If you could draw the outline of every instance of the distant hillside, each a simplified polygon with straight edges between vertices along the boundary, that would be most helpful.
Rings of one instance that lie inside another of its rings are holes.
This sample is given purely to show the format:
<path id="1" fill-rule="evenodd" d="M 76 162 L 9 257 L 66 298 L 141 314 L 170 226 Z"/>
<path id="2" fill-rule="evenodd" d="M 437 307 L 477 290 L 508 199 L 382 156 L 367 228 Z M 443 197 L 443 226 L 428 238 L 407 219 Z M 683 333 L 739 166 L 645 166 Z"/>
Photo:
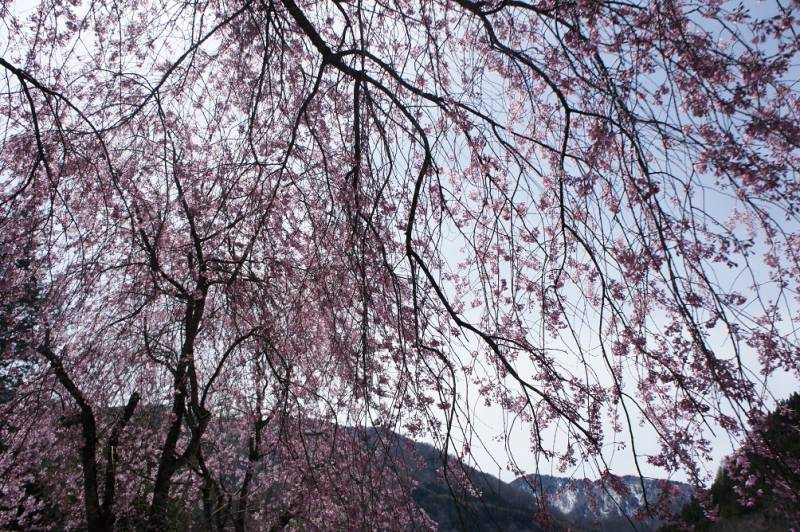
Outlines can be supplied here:
<path id="1" fill-rule="evenodd" d="M 449 487 L 441 475 L 442 461 L 440 452 L 429 445 L 391 434 L 384 436 L 384 440 L 394 439 L 394 449 L 402 458 L 410 477 L 418 483 L 413 493 L 414 500 L 439 526 L 439 531 L 532 531 L 549 530 L 594 531 L 655 530 L 661 522 L 652 518 L 641 521 L 634 518 L 644 504 L 639 477 L 621 477 L 630 494 L 622 496 L 611 490 L 607 493 L 600 483 L 548 476 L 521 478 L 509 483 L 467 466 L 462 466 L 472 490 L 466 490 L 454 479 Z M 678 496 L 673 499 L 672 508 L 677 510 L 690 499 L 691 491 L 687 484 L 644 479 L 649 504 L 656 504 L 663 487 L 678 491 Z M 547 511 L 542 515 L 533 486 L 542 489 L 546 495 Z"/>
<path id="2" fill-rule="evenodd" d="M 449 469 L 464 471 L 463 478 L 453 472 L 454 479 L 448 484 L 442 474 L 442 454 L 431 445 L 414 441 L 395 434 L 383 434 L 383 444 L 390 440 L 394 452 L 398 453 L 407 469 L 406 474 L 418 484 L 413 493 L 414 500 L 438 525 L 438 530 L 445 532 L 454 531 L 502 531 L 536 532 L 546 530 L 582 530 L 555 515 L 551 515 L 545 524 L 535 524 L 534 519 L 538 509 L 535 499 L 530 494 L 495 477 L 459 463 L 453 458 Z"/>
<path id="3" fill-rule="evenodd" d="M 660 520 L 647 515 L 645 505 L 645 493 L 649 504 L 652 509 L 661 500 L 667 500 L 671 510 L 677 511 L 691 498 L 691 488 L 687 484 L 644 478 L 644 493 L 641 479 L 636 476 L 625 476 L 620 478 L 621 482 L 616 490 L 609 485 L 604 486 L 600 481 L 579 480 L 542 475 L 530 475 L 514 481 L 511 485 L 526 491 L 544 493 L 549 506 L 552 510 L 571 523 L 592 530 L 655 530 L 660 524 Z M 639 513 L 643 518 L 636 518 Z"/>

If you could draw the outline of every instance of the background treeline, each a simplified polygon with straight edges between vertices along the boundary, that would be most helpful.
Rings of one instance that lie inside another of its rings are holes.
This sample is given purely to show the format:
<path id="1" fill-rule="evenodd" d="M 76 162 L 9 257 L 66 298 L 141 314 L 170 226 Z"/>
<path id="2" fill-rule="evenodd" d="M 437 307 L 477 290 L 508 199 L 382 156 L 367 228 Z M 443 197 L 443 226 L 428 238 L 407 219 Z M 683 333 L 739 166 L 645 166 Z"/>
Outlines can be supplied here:
<path id="1" fill-rule="evenodd" d="M 765 428 L 757 433 L 759 445 L 768 448 L 770 456 L 756 452 L 747 445 L 738 453 L 746 459 L 742 462 L 747 463 L 747 476 L 743 479 L 740 471 L 732 471 L 731 467 L 737 465 L 735 458 L 728 460 L 728 465 L 721 467 L 708 493 L 709 509 L 719 518 L 716 522 L 709 517 L 698 499 L 694 498 L 682 509 L 679 523 L 663 527 L 660 532 L 671 532 L 681 530 L 711 531 L 718 530 L 788 530 L 799 508 L 786 507 L 785 495 L 787 490 L 800 494 L 800 479 L 794 472 L 792 464 L 800 460 L 800 393 L 793 393 L 787 400 L 781 401 L 776 409 L 767 416 L 763 424 Z"/>

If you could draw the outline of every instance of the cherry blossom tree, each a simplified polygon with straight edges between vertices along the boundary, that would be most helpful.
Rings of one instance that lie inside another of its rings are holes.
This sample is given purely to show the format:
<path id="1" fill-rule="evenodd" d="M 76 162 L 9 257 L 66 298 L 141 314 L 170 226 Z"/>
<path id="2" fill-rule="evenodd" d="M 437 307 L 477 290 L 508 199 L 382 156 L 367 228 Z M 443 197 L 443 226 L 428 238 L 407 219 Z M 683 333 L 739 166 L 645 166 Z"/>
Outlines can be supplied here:
<path id="1" fill-rule="evenodd" d="M 615 2 L 602 0 L 236 1 L 41 2 L 31 5 L 2 1 L 2 183 L 3 331 L 18 331 L 3 347 L 3 372 L 15 372 L 14 394 L 1 407 L 2 525 L 25 529 L 57 514 L 66 528 L 179 528 L 202 522 L 212 529 L 422 528 L 432 524 L 409 498 L 413 485 L 385 438 L 386 430 L 435 439 L 443 449 L 443 475 L 450 480 L 448 456 L 469 457 L 478 400 L 501 407 L 508 423 L 530 428 L 530 454 L 512 453 L 505 462 L 517 473 L 547 461 L 566 469 L 585 463 L 613 482 L 612 454 L 623 452 L 641 476 L 643 467 L 682 474 L 699 486 L 707 479 L 712 434 L 726 433 L 738 442 L 772 405 L 775 377 L 800 378 L 798 338 L 800 259 L 797 57 L 798 1 L 778 0 L 758 11 L 720 1 L 674 0 Z M 641 432 L 652 433 L 660 448 L 638 447 Z M 34 322 L 26 309 L 35 292 Z"/>

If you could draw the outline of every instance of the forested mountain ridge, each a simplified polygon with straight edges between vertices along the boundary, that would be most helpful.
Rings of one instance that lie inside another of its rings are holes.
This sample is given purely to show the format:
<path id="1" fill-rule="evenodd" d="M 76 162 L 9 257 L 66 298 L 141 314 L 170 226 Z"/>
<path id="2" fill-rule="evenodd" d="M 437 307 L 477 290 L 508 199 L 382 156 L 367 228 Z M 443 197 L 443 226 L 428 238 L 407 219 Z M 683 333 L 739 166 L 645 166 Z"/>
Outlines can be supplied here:
<path id="1" fill-rule="evenodd" d="M 685 483 L 630 476 L 620 477 L 613 483 L 617 489 L 611 487 L 612 481 L 605 482 L 543 475 L 527 475 L 509 483 L 465 465 L 450 456 L 448 470 L 463 471 L 463 475 L 453 474 L 449 484 L 442 475 L 443 465 L 441 453 L 432 446 L 393 434 L 397 452 L 402 453 L 409 475 L 416 483 L 412 496 L 417 504 L 438 524 L 438 530 L 448 531 L 455 530 L 573 530 L 634 530 L 647 531 L 656 529 L 661 522 L 655 514 L 647 516 L 640 482 L 644 482 L 648 502 L 654 513 L 659 502 L 664 502 L 672 510 L 676 510 L 690 499 L 692 489 Z M 541 503 L 545 505 L 546 511 L 542 511 Z M 536 493 L 546 496 L 542 500 Z"/>
<path id="2" fill-rule="evenodd" d="M 800 393 L 795 392 L 764 418 L 762 423 L 751 431 L 743 446 L 725 460 L 706 496 L 704 507 L 700 500 L 693 497 L 682 509 L 680 521 L 673 526 L 661 528 L 662 532 L 681 530 L 713 531 L 734 530 L 752 531 L 787 530 L 800 518 L 800 481 L 794 469 L 800 460 Z"/>
<path id="3" fill-rule="evenodd" d="M 676 510 L 688 501 L 692 492 L 691 487 L 685 483 L 640 477 L 629 475 L 602 482 L 598 480 L 574 479 L 544 475 L 529 475 L 515 480 L 512 485 L 528 492 L 537 491 L 544 493 L 549 507 L 570 522 L 594 530 L 652 530 L 661 523 L 656 508 L 664 506 L 670 511 Z M 651 508 L 652 514 L 647 513 L 647 507 Z"/>

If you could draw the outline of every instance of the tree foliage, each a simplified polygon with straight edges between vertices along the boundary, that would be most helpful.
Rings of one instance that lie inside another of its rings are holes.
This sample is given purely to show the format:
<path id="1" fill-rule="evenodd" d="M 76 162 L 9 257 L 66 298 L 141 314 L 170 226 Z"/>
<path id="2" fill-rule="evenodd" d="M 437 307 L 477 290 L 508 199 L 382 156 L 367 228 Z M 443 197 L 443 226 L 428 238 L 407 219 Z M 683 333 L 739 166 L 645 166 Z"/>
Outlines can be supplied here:
<path id="1" fill-rule="evenodd" d="M 715 522 L 719 521 L 721 526 L 731 525 L 738 520 L 753 518 L 760 520 L 777 529 L 789 526 L 800 518 L 800 478 L 797 474 L 800 452 L 800 393 L 793 393 L 788 399 L 780 401 L 776 409 L 770 412 L 750 430 L 742 446 L 726 458 L 714 481 L 701 500 L 695 497 L 682 509 L 679 524 L 674 527 L 663 527 L 662 531 L 688 529 L 703 531 L 715 529 Z"/>
<path id="2" fill-rule="evenodd" d="M 798 1 L 778 0 L 758 11 L 719 1 L 496 0 L 344 1 L 285 0 L 88 2 L 43 0 L 32 6 L 2 1 L 2 150 L 0 156 L 3 299 L 21 301 L 32 279 L 37 284 L 35 323 L 23 326 L 7 321 L 28 319 L 3 308 L 3 328 L 28 332 L 3 347 L 3 360 L 30 360 L 12 399 L 2 409 L 2 523 L 25 528 L 38 508 L 24 486 L 47 482 L 47 504 L 63 512 L 66 528 L 170 528 L 208 522 L 211 528 L 411 528 L 431 525 L 409 498 L 410 486 L 391 454 L 362 442 L 369 426 L 435 438 L 444 454 L 470 455 L 478 400 L 503 409 L 506 427 L 529 427 L 531 452 L 505 461 L 516 471 L 550 463 L 565 469 L 586 463 L 606 479 L 620 449 L 640 474 L 645 464 L 669 474 L 679 471 L 700 485 L 714 430 L 741 439 L 771 405 L 774 376 L 798 377 L 798 285 L 800 278 L 797 57 Z M 454 485 L 464 481 L 445 462 L 441 471 Z M 636 437 L 646 432 L 659 443 L 653 450 Z"/>
<path id="3" fill-rule="evenodd" d="M 713 485 L 711 493 L 721 500 L 728 499 L 728 513 L 734 515 L 757 511 L 784 517 L 795 522 L 800 516 L 800 476 L 797 471 L 800 464 L 800 394 L 794 393 L 786 401 L 781 401 L 776 409 L 754 423 L 742 447 L 725 461 L 721 484 L 715 494 Z"/>

